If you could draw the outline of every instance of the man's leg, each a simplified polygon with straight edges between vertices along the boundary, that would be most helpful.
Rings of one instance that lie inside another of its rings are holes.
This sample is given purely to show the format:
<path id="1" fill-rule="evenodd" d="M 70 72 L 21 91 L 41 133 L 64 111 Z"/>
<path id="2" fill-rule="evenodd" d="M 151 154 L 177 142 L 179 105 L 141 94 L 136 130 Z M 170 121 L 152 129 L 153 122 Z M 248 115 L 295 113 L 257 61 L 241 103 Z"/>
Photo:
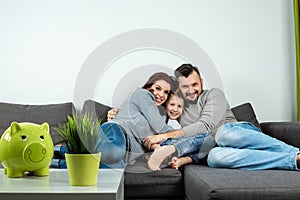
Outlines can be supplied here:
<path id="1" fill-rule="evenodd" d="M 277 152 L 267 151 L 248 149 L 241 149 L 226 147 L 215 147 L 209 152 L 207 162 L 210 167 L 221 168 L 244 169 L 252 170 L 271 169 L 297 170 L 297 156 L 298 152 L 299 151 L 295 150 L 289 153 L 285 152 Z"/>
<path id="2" fill-rule="evenodd" d="M 225 124 L 219 128 L 216 134 L 215 139 L 218 146 L 223 147 L 229 147 L 243 149 L 263 150 L 267 151 L 280 152 L 284 152 L 288 153 L 293 152 L 299 149 L 283 142 L 275 138 L 269 136 L 263 133 L 256 127 L 252 124 L 247 122 L 238 122 L 240 123 Z"/>

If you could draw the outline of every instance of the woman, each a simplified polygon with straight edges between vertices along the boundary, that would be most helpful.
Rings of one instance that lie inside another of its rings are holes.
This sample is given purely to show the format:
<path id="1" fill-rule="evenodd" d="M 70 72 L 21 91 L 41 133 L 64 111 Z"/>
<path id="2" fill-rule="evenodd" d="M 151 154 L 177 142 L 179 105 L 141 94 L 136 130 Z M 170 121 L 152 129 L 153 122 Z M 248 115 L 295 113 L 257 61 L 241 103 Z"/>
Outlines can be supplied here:
<path id="1" fill-rule="evenodd" d="M 139 156 L 145 153 L 146 151 L 142 144 L 142 140 L 146 137 L 152 135 L 171 131 L 174 129 L 165 123 L 163 116 L 160 114 L 158 106 L 160 106 L 164 104 L 168 98 L 173 80 L 168 74 L 159 71 L 151 76 L 142 88 L 138 88 L 132 93 L 128 97 L 121 105 L 119 108 L 118 114 L 116 117 L 100 126 L 100 130 L 105 133 L 106 137 L 103 137 L 98 141 L 103 143 L 98 150 L 102 153 L 101 163 L 109 167 L 123 167 L 128 163 L 129 163 Z"/>

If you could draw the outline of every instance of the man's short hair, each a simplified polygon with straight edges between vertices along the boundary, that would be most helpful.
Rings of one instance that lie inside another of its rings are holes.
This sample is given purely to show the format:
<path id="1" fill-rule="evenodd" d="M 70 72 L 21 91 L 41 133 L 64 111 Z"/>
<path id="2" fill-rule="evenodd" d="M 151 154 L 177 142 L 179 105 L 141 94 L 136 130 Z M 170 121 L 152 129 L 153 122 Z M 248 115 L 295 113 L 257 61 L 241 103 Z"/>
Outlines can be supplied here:
<path id="1" fill-rule="evenodd" d="M 194 66 L 190 64 L 182 64 L 182 65 L 178 67 L 175 71 L 175 77 L 177 78 L 181 76 L 184 76 L 186 79 L 194 70 L 199 76 L 199 78 L 201 78 L 200 73 L 197 67 Z"/>

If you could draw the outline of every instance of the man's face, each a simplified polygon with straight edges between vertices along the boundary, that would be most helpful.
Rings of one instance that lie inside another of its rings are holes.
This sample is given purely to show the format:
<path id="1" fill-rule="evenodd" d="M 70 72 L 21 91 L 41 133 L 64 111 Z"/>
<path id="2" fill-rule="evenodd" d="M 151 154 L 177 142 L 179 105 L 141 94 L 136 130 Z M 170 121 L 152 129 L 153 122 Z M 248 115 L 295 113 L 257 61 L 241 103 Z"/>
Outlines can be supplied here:
<path id="1" fill-rule="evenodd" d="M 183 76 L 179 76 L 178 79 L 179 84 L 179 88 L 182 93 L 185 100 L 193 102 L 197 100 L 202 91 L 202 87 L 203 81 L 199 76 L 196 71 L 193 71 L 187 78 Z"/>

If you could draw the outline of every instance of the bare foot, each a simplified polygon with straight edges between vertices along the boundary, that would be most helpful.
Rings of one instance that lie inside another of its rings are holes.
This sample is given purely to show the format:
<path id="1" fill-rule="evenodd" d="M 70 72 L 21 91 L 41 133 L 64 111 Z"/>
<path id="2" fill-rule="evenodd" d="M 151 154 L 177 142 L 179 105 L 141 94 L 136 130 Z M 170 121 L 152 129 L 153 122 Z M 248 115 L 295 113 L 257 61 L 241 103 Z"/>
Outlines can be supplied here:
<path id="1" fill-rule="evenodd" d="M 160 148 L 162 147 L 158 144 L 154 144 L 151 146 L 151 150 L 155 151 L 159 149 Z M 144 155 L 144 159 L 149 160 L 150 156 L 150 154 L 149 153 L 145 153 Z"/>
<path id="2" fill-rule="evenodd" d="M 173 157 L 172 159 L 171 166 L 172 168 L 178 170 L 178 169 L 181 165 L 181 159 L 176 157 Z"/>
<path id="3" fill-rule="evenodd" d="M 161 170 L 160 167 L 161 163 L 169 156 L 174 153 L 175 153 L 176 150 L 174 146 L 172 145 L 169 145 L 156 149 L 150 157 L 148 161 L 148 165 L 149 169 L 154 170 Z"/>
<path id="4" fill-rule="evenodd" d="M 187 156 L 186 157 L 182 157 L 178 158 L 179 157 L 174 157 L 172 158 L 171 167 L 174 169 L 178 170 L 178 168 L 184 165 L 192 163 L 194 161 L 190 158 L 192 157 Z"/>

